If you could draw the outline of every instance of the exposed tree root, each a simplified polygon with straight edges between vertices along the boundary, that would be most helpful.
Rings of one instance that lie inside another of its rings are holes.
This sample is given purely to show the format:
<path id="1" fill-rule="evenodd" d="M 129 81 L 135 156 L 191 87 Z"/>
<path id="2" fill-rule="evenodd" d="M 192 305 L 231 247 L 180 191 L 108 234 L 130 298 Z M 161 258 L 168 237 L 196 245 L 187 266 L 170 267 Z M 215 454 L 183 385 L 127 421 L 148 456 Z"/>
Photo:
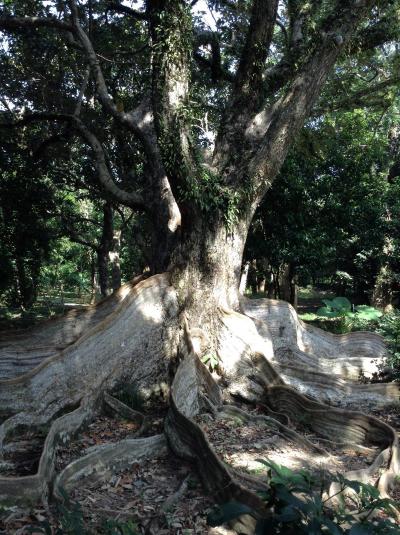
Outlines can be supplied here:
<path id="1" fill-rule="evenodd" d="M 0 332 L 0 379 L 12 378 L 24 374 L 36 367 L 44 360 L 61 354 L 63 349 L 75 342 L 85 332 L 109 316 L 130 293 L 135 286 L 144 279 L 145 275 L 140 275 L 97 304 L 89 305 L 83 309 L 72 309 L 63 315 L 53 317 L 24 330 L 18 329 Z"/>
<path id="2" fill-rule="evenodd" d="M 376 334 L 367 332 L 359 332 L 342 335 L 336 335 L 306 324 L 298 319 L 296 311 L 287 302 L 266 299 L 252 300 L 242 298 L 241 306 L 245 313 L 254 319 L 259 333 L 267 347 L 267 358 L 285 382 L 295 387 L 301 392 L 314 398 L 343 406 L 365 404 L 386 404 L 398 401 L 399 397 L 398 384 L 357 384 L 360 376 L 370 377 L 380 369 L 386 356 L 386 348 L 382 337 Z"/>
<path id="3" fill-rule="evenodd" d="M 52 488 L 56 475 L 54 466 L 57 444 L 67 441 L 94 417 L 103 406 L 115 414 L 136 421 L 142 428 L 146 425 L 143 416 L 107 394 L 120 381 L 135 383 L 143 392 L 149 392 L 152 385 L 168 378 L 172 357 L 180 361 L 171 386 L 170 409 L 164 426 L 169 445 L 176 454 L 194 463 L 208 492 L 219 502 L 235 499 L 249 505 L 260 514 L 269 515 L 268 507 L 255 492 L 268 484 L 225 465 L 216 454 L 194 418 L 202 412 L 225 412 L 247 421 L 255 420 L 273 428 L 275 433 L 307 449 L 315 455 L 327 453 L 300 434 L 299 428 L 309 429 L 329 443 L 350 444 L 369 454 L 378 450 L 376 459 L 369 468 L 346 473 L 348 479 L 369 480 L 381 466 L 385 472 L 376 478 L 382 494 L 388 493 L 400 466 L 397 434 L 391 427 L 371 416 L 358 412 L 325 405 L 318 400 L 326 398 L 325 389 L 333 400 L 346 405 L 393 401 L 398 398 L 398 385 L 359 385 L 355 383 L 356 372 L 372 371 L 371 356 L 379 362 L 385 354 L 382 339 L 366 333 L 337 337 L 312 329 L 298 321 L 290 306 L 273 301 L 260 300 L 253 303 L 243 301 L 242 308 L 255 319 L 229 310 L 216 310 L 214 339 L 220 377 L 212 376 L 200 359 L 207 334 L 189 327 L 190 318 L 182 322 L 175 290 L 170 285 L 167 275 L 159 275 L 126 289 L 127 294 L 113 312 L 86 331 L 76 341 L 59 353 L 48 358 L 25 375 L 0 382 L 0 403 L 5 419 L 0 428 L 0 443 L 3 453 L 23 430 L 49 426 L 37 474 L 31 476 L 0 478 L 0 501 L 21 501 L 45 498 Z M 81 478 L 101 480 L 116 469 L 166 451 L 163 436 L 154 436 L 146 439 L 128 438 L 116 444 L 98 446 L 70 464 L 58 475 L 54 485 L 54 495 L 59 496 L 61 486 L 71 490 Z M 267 406 L 275 417 L 251 415 L 227 404 L 233 396 Z M 350 352 L 349 365 L 344 362 L 344 350 Z M 321 359 L 318 351 L 319 337 L 321 341 Z M 356 349 L 356 341 L 361 341 L 361 350 Z M 296 360 L 300 354 L 302 365 L 298 366 Z M 294 383 L 299 387 L 300 393 L 292 387 Z M 297 430 L 292 429 L 289 424 L 296 424 Z"/>
<path id="4" fill-rule="evenodd" d="M 94 447 L 88 454 L 72 462 L 57 476 L 54 487 L 54 495 L 58 498 L 62 498 L 61 490 L 71 491 L 73 488 L 89 481 L 90 483 L 109 480 L 111 475 L 121 468 L 126 468 L 135 463 L 146 460 L 167 455 L 167 447 L 164 435 L 155 435 L 147 438 L 128 439 L 122 440 L 115 444 L 108 444 Z"/>

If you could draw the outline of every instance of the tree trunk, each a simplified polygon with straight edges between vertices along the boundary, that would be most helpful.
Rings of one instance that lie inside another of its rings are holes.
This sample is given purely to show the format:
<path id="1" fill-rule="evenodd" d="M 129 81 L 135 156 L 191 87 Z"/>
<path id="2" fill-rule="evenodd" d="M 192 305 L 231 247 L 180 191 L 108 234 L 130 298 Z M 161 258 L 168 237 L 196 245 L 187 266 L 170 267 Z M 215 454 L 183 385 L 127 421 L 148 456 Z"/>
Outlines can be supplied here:
<path id="1" fill-rule="evenodd" d="M 395 278 L 393 273 L 389 265 L 383 265 L 380 269 L 375 281 L 375 285 L 373 291 L 371 302 L 372 305 L 377 308 L 382 309 L 386 312 L 393 310 L 393 291 Z"/>
<path id="2" fill-rule="evenodd" d="M 237 222 L 234 227 L 228 228 L 223 220 L 207 221 L 200 218 L 193 222 L 191 230 L 184 238 L 174 253 L 170 268 L 173 283 L 182 299 L 182 305 L 192 312 L 196 323 L 201 323 L 202 318 L 206 318 L 215 307 L 221 307 L 237 309 L 239 305 L 239 287 L 241 274 L 242 256 L 250 221 L 250 215 L 241 221 Z"/>
<path id="3" fill-rule="evenodd" d="M 26 310 L 32 307 L 36 299 L 37 295 L 37 278 L 33 272 L 30 277 L 27 273 L 24 257 L 17 255 L 16 258 L 16 268 L 18 283 L 17 281 L 18 286 L 20 301 L 21 306 Z"/>
<path id="4" fill-rule="evenodd" d="M 101 295 L 105 298 L 108 294 L 109 285 L 108 276 L 109 256 L 112 249 L 114 236 L 113 233 L 113 213 L 111 204 L 108 202 L 103 205 L 103 224 L 101 240 L 97 250 L 97 255 L 99 278 L 99 283 Z"/>
<path id="5" fill-rule="evenodd" d="M 284 264 L 281 270 L 279 285 L 280 287 L 280 298 L 288 302 L 297 310 L 297 285 L 293 263 Z"/>
<path id="6" fill-rule="evenodd" d="M 117 290 L 121 287 L 121 278 L 120 257 L 119 257 L 121 241 L 121 230 L 114 230 L 113 234 L 112 249 L 109 254 L 109 257 L 111 265 L 111 286 L 114 293 Z"/>
<path id="7" fill-rule="evenodd" d="M 243 267 L 240 281 L 239 290 L 240 295 L 244 295 L 246 290 L 249 270 L 250 262 L 247 261 Z"/>

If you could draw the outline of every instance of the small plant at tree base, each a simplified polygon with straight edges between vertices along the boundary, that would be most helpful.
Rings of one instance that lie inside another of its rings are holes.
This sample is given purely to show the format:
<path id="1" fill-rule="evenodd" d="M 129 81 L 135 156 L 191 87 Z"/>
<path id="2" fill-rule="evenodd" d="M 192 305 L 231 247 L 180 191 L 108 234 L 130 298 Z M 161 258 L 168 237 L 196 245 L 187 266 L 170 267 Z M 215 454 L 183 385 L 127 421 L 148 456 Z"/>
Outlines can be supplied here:
<path id="1" fill-rule="evenodd" d="M 208 353 L 201 357 L 201 361 L 206 365 L 211 372 L 213 372 L 217 370 L 219 364 L 219 360 L 217 356 L 211 353 Z"/>
<path id="2" fill-rule="evenodd" d="M 396 524 L 392 519 L 396 518 L 395 507 L 395 502 L 385 498 L 380 497 L 378 489 L 374 486 L 347 480 L 341 476 L 336 477 L 340 487 L 340 495 L 346 489 L 352 489 L 350 498 L 353 505 L 353 510 L 347 510 L 343 499 L 338 509 L 333 508 L 332 497 L 323 498 L 322 491 L 315 491 L 315 482 L 309 473 L 303 470 L 296 472 L 268 460 L 259 459 L 258 461 L 268 467 L 270 478 L 270 491 L 262 495 L 273 513 L 268 517 L 262 517 L 246 505 L 238 502 L 228 502 L 216 508 L 208 517 L 208 525 L 215 526 L 230 522 L 245 514 L 253 516 L 256 520 L 255 535 L 399 535 L 400 531 Z M 375 521 L 371 517 L 376 512 L 385 513 L 386 517 Z"/>

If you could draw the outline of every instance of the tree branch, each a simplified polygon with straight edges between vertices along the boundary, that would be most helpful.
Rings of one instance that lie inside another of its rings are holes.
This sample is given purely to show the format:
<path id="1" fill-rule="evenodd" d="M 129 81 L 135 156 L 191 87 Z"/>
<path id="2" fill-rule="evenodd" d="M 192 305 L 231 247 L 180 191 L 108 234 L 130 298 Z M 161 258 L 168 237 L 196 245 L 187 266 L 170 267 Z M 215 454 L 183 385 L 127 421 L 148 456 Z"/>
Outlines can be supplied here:
<path id="1" fill-rule="evenodd" d="M 248 167 L 248 175 L 255 178 L 254 187 L 256 203 L 260 200 L 278 172 L 284 160 L 292 140 L 299 131 L 317 99 L 321 89 L 327 78 L 341 51 L 350 41 L 358 24 L 374 3 L 373 0 L 346 0 L 337 0 L 336 4 L 321 26 L 320 41 L 314 43 L 314 47 L 285 94 L 268 109 L 258 114 L 246 130 L 246 138 L 256 149 Z"/>
<path id="2" fill-rule="evenodd" d="M 145 148 L 149 148 L 147 141 L 143 136 L 143 132 L 139 125 L 135 122 L 134 113 L 119 111 L 111 95 L 109 94 L 106 82 L 101 68 L 100 63 L 92 44 L 89 38 L 79 23 L 78 12 L 75 0 L 69 0 L 73 23 L 75 32 L 86 54 L 90 66 L 96 82 L 97 95 L 104 109 L 121 124 L 133 132 L 144 142 Z"/>
<path id="3" fill-rule="evenodd" d="M 99 140 L 84 124 L 77 116 L 58 113 L 35 113 L 26 116 L 20 120 L 13 123 L 5 124 L 0 125 L 3 127 L 15 127 L 39 121 L 62 121 L 70 123 L 74 128 L 89 145 L 91 147 L 95 157 L 95 165 L 98 175 L 99 180 L 105 190 L 113 196 L 116 201 L 132 208 L 141 209 L 147 209 L 144 199 L 140 194 L 123 190 L 115 183 L 110 174 L 103 148 Z"/>
<path id="4" fill-rule="evenodd" d="M 22 28 L 31 28 L 48 27 L 70 32 L 74 34 L 74 27 L 71 25 L 53 17 L 39 18 L 41 17 L 0 17 L 0 28 L 7 30 L 12 30 Z"/>
<path id="5" fill-rule="evenodd" d="M 378 22 L 363 29 L 358 33 L 352 41 L 349 47 L 349 51 L 351 54 L 368 51 L 389 42 L 398 40 L 400 35 L 399 13 L 397 9 L 392 18 L 385 17 L 378 21 Z"/>
<path id="6" fill-rule="evenodd" d="M 107 6 L 106 10 L 106 14 L 109 11 L 114 11 L 116 12 L 125 14 L 131 17 L 136 20 L 147 20 L 147 15 L 145 12 L 141 12 L 127 6 L 114 2 L 110 2 Z"/>
<path id="7" fill-rule="evenodd" d="M 314 109 L 313 114 L 316 117 L 324 113 L 341 110 L 350 110 L 355 108 L 368 106 L 368 97 L 377 93 L 389 87 L 396 86 L 400 83 L 400 75 L 396 75 L 377 83 L 364 88 L 340 99 L 332 101 L 326 106 L 318 107 Z M 385 102 L 381 103 L 385 105 Z"/>
<path id="8" fill-rule="evenodd" d="M 273 33 L 277 18 L 278 0 L 253 0 L 250 22 L 245 45 L 241 57 L 236 76 L 232 97 L 232 108 L 240 104 L 242 114 L 244 110 L 242 106 L 249 110 L 255 111 L 259 108 L 263 84 L 262 77 L 271 42 L 272 42 Z"/>
<path id="9" fill-rule="evenodd" d="M 196 35 L 194 42 L 194 57 L 201 68 L 205 67 L 211 69 L 211 78 L 212 82 L 216 82 L 221 79 L 224 79 L 232 82 L 234 79 L 233 75 L 222 67 L 220 45 L 218 36 L 215 32 L 205 31 Z M 211 45 L 211 59 L 204 57 L 197 49 L 204 45 Z"/>

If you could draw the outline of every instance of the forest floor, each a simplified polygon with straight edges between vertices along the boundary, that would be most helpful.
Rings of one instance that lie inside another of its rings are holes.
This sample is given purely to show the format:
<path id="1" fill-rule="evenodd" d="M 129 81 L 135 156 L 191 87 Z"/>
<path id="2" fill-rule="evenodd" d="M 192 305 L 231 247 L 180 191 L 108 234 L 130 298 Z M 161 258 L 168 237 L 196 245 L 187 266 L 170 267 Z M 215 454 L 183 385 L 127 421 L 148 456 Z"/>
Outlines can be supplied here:
<path id="1" fill-rule="evenodd" d="M 213 500 L 205 495 L 195 470 L 187 463 L 169 454 L 143 463 L 135 463 L 125 470 L 117 471 L 106 482 L 94 483 L 84 480 L 79 487 L 70 493 L 67 505 L 59 506 L 52 504 L 47 508 L 40 504 L 30 508 L 12 507 L 0 510 L 0 534 L 24 535 L 45 533 L 54 534 L 57 528 L 63 527 L 62 533 L 67 535 L 102 534 L 113 535 L 120 532 L 111 530 L 118 525 L 125 527 L 124 535 L 144 534 L 175 535 L 232 534 L 228 529 L 207 527 L 207 516 L 213 509 Z M 306 470 L 315 481 L 315 488 L 321 488 L 338 473 L 367 467 L 376 452 L 361 453 L 350 447 L 339 449 L 332 444 L 321 441 L 305 428 L 295 427 L 296 431 L 324 450 L 324 454 L 316 455 L 294 443 L 283 438 L 263 423 L 244 423 L 235 416 L 203 414 L 197 418 L 197 422 L 205 432 L 209 441 L 220 458 L 237 472 L 267 481 L 267 467 L 262 463 L 267 459 L 293 470 Z M 94 446 L 117 441 L 132 436 L 138 430 L 132 422 L 100 416 L 66 447 L 60 447 L 57 454 L 57 469 L 59 470 Z M 147 428 L 146 436 L 161 432 L 165 407 L 160 407 L 148 415 L 152 424 Z M 376 412 L 377 416 L 396 428 L 400 429 L 400 417 L 398 408 L 390 408 Z M 256 415 L 261 413 L 261 409 L 241 404 L 240 408 Z M 24 463 L 17 470 L 6 475 L 21 475 L 28 472 Z M 400 485 L 393 498 L 400 501 Z M 32 462 L 31 472 L 36 468 Z"/>

